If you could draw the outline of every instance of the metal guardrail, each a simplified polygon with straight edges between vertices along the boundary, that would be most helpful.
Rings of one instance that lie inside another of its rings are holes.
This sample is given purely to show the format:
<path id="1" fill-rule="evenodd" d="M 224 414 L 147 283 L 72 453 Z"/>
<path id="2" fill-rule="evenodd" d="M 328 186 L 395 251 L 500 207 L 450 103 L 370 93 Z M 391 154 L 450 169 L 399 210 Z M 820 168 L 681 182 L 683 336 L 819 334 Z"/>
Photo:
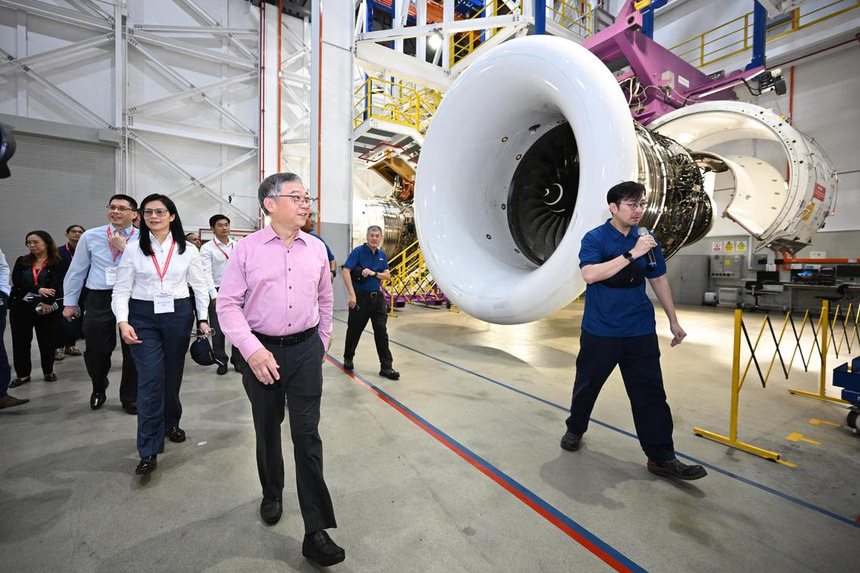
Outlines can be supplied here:
<path id="1" fill-rule="evenodd" d="M 752 48 L 753 12 L 749 12 L 668 49 L 698 69 L 744 52 Z M 826 5 L 804 12 L 804 6 L 796 8 L 792 11 L 790 19 L 772 24 L 768 26 L 766 40 L 771 41 L 822 22 L 854 9 L 860 8 L 860 0 L 837 0 Z"/>
<path id="2" fill-rule="evenodd" d="M 424 133 L 429 125 L 430 120 L 441 102 L 442 94 L 428 88 L 418 89 L 401 81 L 396 82 L 370 77 L 354 93 L 354 116 L 353 125 L 355 129 L 372 118 L 413 128 L 419 133 Z"/>
<path id="3" fill-rule="evenodd" d="M 433 306 L 446 305 L 450 310 L 452 306 L 431 275 L 425 263 L 422 251 L 416 241 L 392 258 L 389 262 L 391 277 L 383 286 L 383 290 L 389 302 L 389 316 L 395 316 L 395 306 L 403 306 L 407 303 L 418 303 Z"/>
<path id="4" fill-rule="evenodd" d="M 860 333 L 857 328 L 860 323 L 860 306 L 855 310 L 851 303 L 845 311 L 837 304 L 831 319 L 829 301 L 824 300 L 819 318 L 815 323 L 807 309 L 798 327 L 791 312 L 786 313 L 778 336 L 769 313 L 764 318 L 754 343 L 750 337 L 741 309 L 735 310 L 729 435 L 725 436 L 696 427 L 692 433 L 789 466 L 795 465 L 781 459 L 780 454 L 738 440 L 738 421 L 740 392 L 753 364 L 764 389 L 778 360 L 787 381 L 798 353 L 806 373 L 816 354 L 820 363 L 819 386 L 817 392 L 789 389 L 792 394 L 843 404 L 849 402 L 826 395 L 826 388 L 828 355 L 832 351 L 837 359 L 844 347 L 850 355 L 855 343 L 860 343 Z M 768 340 L 764 333 L 769 333 L 773 350 L 769 364 L 763 363 L 755 353 L 764 351 L 763 340 Z M 741 369 L 742 335 L 749 355 L 742 373 Z M 808 351 L 804 354 L 804 344 L 808 345 Z"/>

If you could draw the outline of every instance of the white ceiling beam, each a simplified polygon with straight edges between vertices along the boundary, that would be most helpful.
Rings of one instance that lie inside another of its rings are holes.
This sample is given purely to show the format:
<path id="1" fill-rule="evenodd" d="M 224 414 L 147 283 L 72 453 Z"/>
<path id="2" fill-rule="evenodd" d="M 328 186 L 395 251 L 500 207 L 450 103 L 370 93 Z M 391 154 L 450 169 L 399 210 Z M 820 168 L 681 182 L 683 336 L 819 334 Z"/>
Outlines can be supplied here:
<path id="1" fill-rule="evenodd" d="M 73 43 L 54 49 L 21 58 L 10 60 L 0 63 L 0 76 L 19 66 L 36 66 L 44 62 L 52 62 L 62 57 L 67 57 L 82 51 L 102 45 L 112 41 L 115 37 L 113 33 L 109 33 L 103 35 L 97 36 Z"/>
<path id="2" fill-rule="evenodd" d="M 192 44 L 177 40 L 172 38 L 168 39 L 163 37 L 145 32 L 138 31 L 134 29 L 129 29 L 128 37 L 137 39 L 139 41 L 164 48 L 175 52 L 216 63 L 229 65 L 237 68 L 249 70 L 256 69 L 257 65 L 256 62 L 209 50 L 202 49 Z"/>
<path id="3" fill-rule="evenodd" d="M 198 181 L 203 183 L 220 176 L 236 167 L 257 156 L 257 150 L 252 150 L 244 154 L 229 162 L 224 164 L 203 176 L 193 181 L 171 194 L 170 197 L 174 200 L 178 197 L 188 192 L 199 188 Z"/>
<path id="4" fill-rule="evenodd" d="M 414 57 L 397 52 L 374 42 L 359 42 L 356 47 L 356 63 L 365 70 L 392 75 L 407 81 L 441 91 L 447 91 L 452 81 L 449 74 L 438 66 L 425 62 L 419 61 Z"/>
<path id="5" fill-rule="evenodd" d="M 29 77 L 44 87 L 47 91 L 46 93 L 63 106 L 94 124 L 106 129 L 115 130 L 115 127 L 88 108 L 76 99 L 38 73 L 30 67 L 19 64 L 16 66 Z M 9 60 L 13 60 L 12 56 L 0 48 L 0 56 Z"/>
<path id="6" fill-rule="evenodd" d="M 29 14 L 64 23 L 104 32 L 109 32 L 113 30 L 113 23 L 100 18 L 37 0 L 0 0 L 0 7 L 4 7 L 25 12 Z"/>
<path id="7" fill-rule="evenodd" d="M 196 140 L 212 144 L 225 145 L 248 149 L 257 149 L 257 135 L 212 128 L 195 126 L 139 114 L 128 116 L 129 127 L 137 131 L 143 131 Z"/>
<path id="8" fill-rule="evenodd" d="M 97 17 L 100 17 L 110 22 L 114 22 L 113 16 L 109 13 L 105 11 L 92 0 L 67 0 L 86 13 L 87 10 L 94 12 Z"/>
<path id="9" fill-rule="evenodd" d="M 247 28 L 231 28 L 216 26 L 178 26 L 156 25 L 134 25 L 134 29 L 146 32 L 170 34 L 181 34 L 222 36 L 226 35 L 240 37 L 246 37 L 250 39 L 256 39 L 258 34 L 258 30 Z"/>
<path id="10" fill-rule="evenodd" d="M 148 111 L 173 104 L 189 97 L 199 97 L 204 98 L 208 96 L 207 92 L 215 92 L 230 86 L 234 84 L 257 78 L 257 72 L 247 72 L 242 74 L 211 83 L 204 86 L 189 88 L 181 92 L 175 93 L 168 96 L 129 107 L 128 112 L 134 114 Z"/>
<path id="11" fill-rule="evenodd" d="M 208 26 L 219 27 L 222 25 L 191 0 L 173 0 L 180 2 L 190 9 L 198 19 Z M 227 36 L 228 44 L 243 54 L 247 58 L 255 62 L 258 62 L 258 55 L 234 38 Z"/>
<path id="12" fill-rule="evenodd" d="M 128 42 L 149 59 L 150 63 L 166 77 L 174 81 L 186 90 L 191 89 L 196 89 L 196 86 L 175 70 L 158 56 L 140 44 L 133 38 L 129 37 Z M 200 94 L 204 101 L 216 109 L 223 115 L 235 123 L 239 128 L 248 133 L 255 133 L 246 126 L 233 114 L 219 103 L 215 101 L 204 93 Z"/>

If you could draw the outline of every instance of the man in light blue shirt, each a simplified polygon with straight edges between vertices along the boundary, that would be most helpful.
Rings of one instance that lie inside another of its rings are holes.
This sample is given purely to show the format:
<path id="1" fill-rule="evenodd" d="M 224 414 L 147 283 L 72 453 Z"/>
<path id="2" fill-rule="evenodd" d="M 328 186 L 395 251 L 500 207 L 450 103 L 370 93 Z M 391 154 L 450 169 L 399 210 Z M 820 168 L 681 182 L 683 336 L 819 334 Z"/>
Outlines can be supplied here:
<path id="1" fill-rule="evenodd" d="M 11 378 L 11 371 L 10 366 L 5 348 L 4 337 L 6 322 L 6 316 L 10 291 L 10 269 L 3 253 L 0 250 L 0 409 L 18 406 L 30 401 L 27 399 L 17 399 L 7 393 Z"/>
<path id="2" fill-rule="evenodd" d="M 63 316 L 69 321 L 80 319 L 83 294 L 85 313 L 83 332 L 86 342 L 84 357 L 88 373 L 92 380 L 93 390 L 90 400 L 90 407 L 94 410 L 101 408 L 106 400 L 107 377 L 111 367 L 111 355 L 116 346 L 116 320 L 111 308 L 112 289 L 116 281 L 116 272 L 127 244 L 138 241 L 139 234 L 132 224 L 137 215 L 137 202 L 131 197 L 119 194 L 111 197 L 108 207 L 109 224 L 85 231 L 78 243 L 74 257 L 64 280 L 64 305 Z M 123 368 L 119 394 L 123 408 L 130 414 L 137 414 L 137 377 L 134 365 L 127 345 L 122 341 Z"/>

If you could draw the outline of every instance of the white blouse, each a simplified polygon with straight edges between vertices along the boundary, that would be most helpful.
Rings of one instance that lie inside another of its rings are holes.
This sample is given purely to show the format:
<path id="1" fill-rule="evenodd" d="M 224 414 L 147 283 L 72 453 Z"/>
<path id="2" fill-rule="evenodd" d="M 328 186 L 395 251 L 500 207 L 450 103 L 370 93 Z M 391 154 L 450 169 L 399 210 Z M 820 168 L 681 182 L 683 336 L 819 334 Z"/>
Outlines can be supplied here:
<path id="1" fill-rule="evenodd" d="M 154 302 L 156 294 L 164 291 L 172 294 L 174 299 L 184 299 L 190 297 L 188 285 L 194 290 L 198 320 L 208 320 L 209 294 L 199 251 L 193 244 L 186 243 L 185 252 L 180 255 L 178 245 L 174 249 L 167 270 L 162 280 L 159 275 L 152 257 L 144 255 L 138 243 L 133 243 L 126 248 L 117 272 L 117 278 L 113 290 L 111 307 L 116 317 L 117 323 L 128 321 L 129 298 Z M 159 244 L 156 238 L 150 233 L 151 247 L 162 273 L 173 242 L 172 236 L 168 235 L 163 244 Z"/>

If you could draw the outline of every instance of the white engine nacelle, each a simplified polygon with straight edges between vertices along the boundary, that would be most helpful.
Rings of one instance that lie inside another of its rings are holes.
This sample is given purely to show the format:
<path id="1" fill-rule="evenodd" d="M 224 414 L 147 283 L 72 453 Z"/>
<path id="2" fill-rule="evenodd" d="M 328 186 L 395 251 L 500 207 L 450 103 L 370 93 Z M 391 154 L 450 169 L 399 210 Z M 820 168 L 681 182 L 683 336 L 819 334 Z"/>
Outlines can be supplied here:
<path id="1" fill-rule="evenodd" d="M 735 161 L 727 161 L 706 148 L 732 139 L 693 138 L 694 152 L 682 146 L 684 132 L 665 136 L 636 125 L 614 76 L 599 59 L 576 43 L 549 36 L 532 36 L 511 40 L 487 52 L 458 77 L 438 108 L 423 145 L 416 182 L 415 213 L 419 242 L 430 272 L 448 297 L 464 311 L 493 323 L 510 324 L 534 321 L 567 305 L 584 291 L 585 285 L 578 267 L 578 253 L 583 235 L 609 218 L 605 192 L 620 181 L 637 180 L 646 185 L 648 206 L 640 224 L 653 229 L 668 256 L 705 235 L 712 225 L 713 204 L 703 187 L 703 172 L 711 170 L 735 174 L 735 180 L 755 179 Z M 831 206 L 835 192 L 835 174 L 821 183 L 826 187 L 816 216 Z M 797 193 L 786 199 L 780 222 L 796 216 Z M 666 129 L 686 125 L 667 116 L 661 124 Z M 706 132 L 708 120 L 694 123 Z M 734 103 L 770 114 L 760 107 Z M 789 139 L 804 140 L 795 131 Z M 771 221 L 767 228 L 773 230 L 779 223 Z"/>

